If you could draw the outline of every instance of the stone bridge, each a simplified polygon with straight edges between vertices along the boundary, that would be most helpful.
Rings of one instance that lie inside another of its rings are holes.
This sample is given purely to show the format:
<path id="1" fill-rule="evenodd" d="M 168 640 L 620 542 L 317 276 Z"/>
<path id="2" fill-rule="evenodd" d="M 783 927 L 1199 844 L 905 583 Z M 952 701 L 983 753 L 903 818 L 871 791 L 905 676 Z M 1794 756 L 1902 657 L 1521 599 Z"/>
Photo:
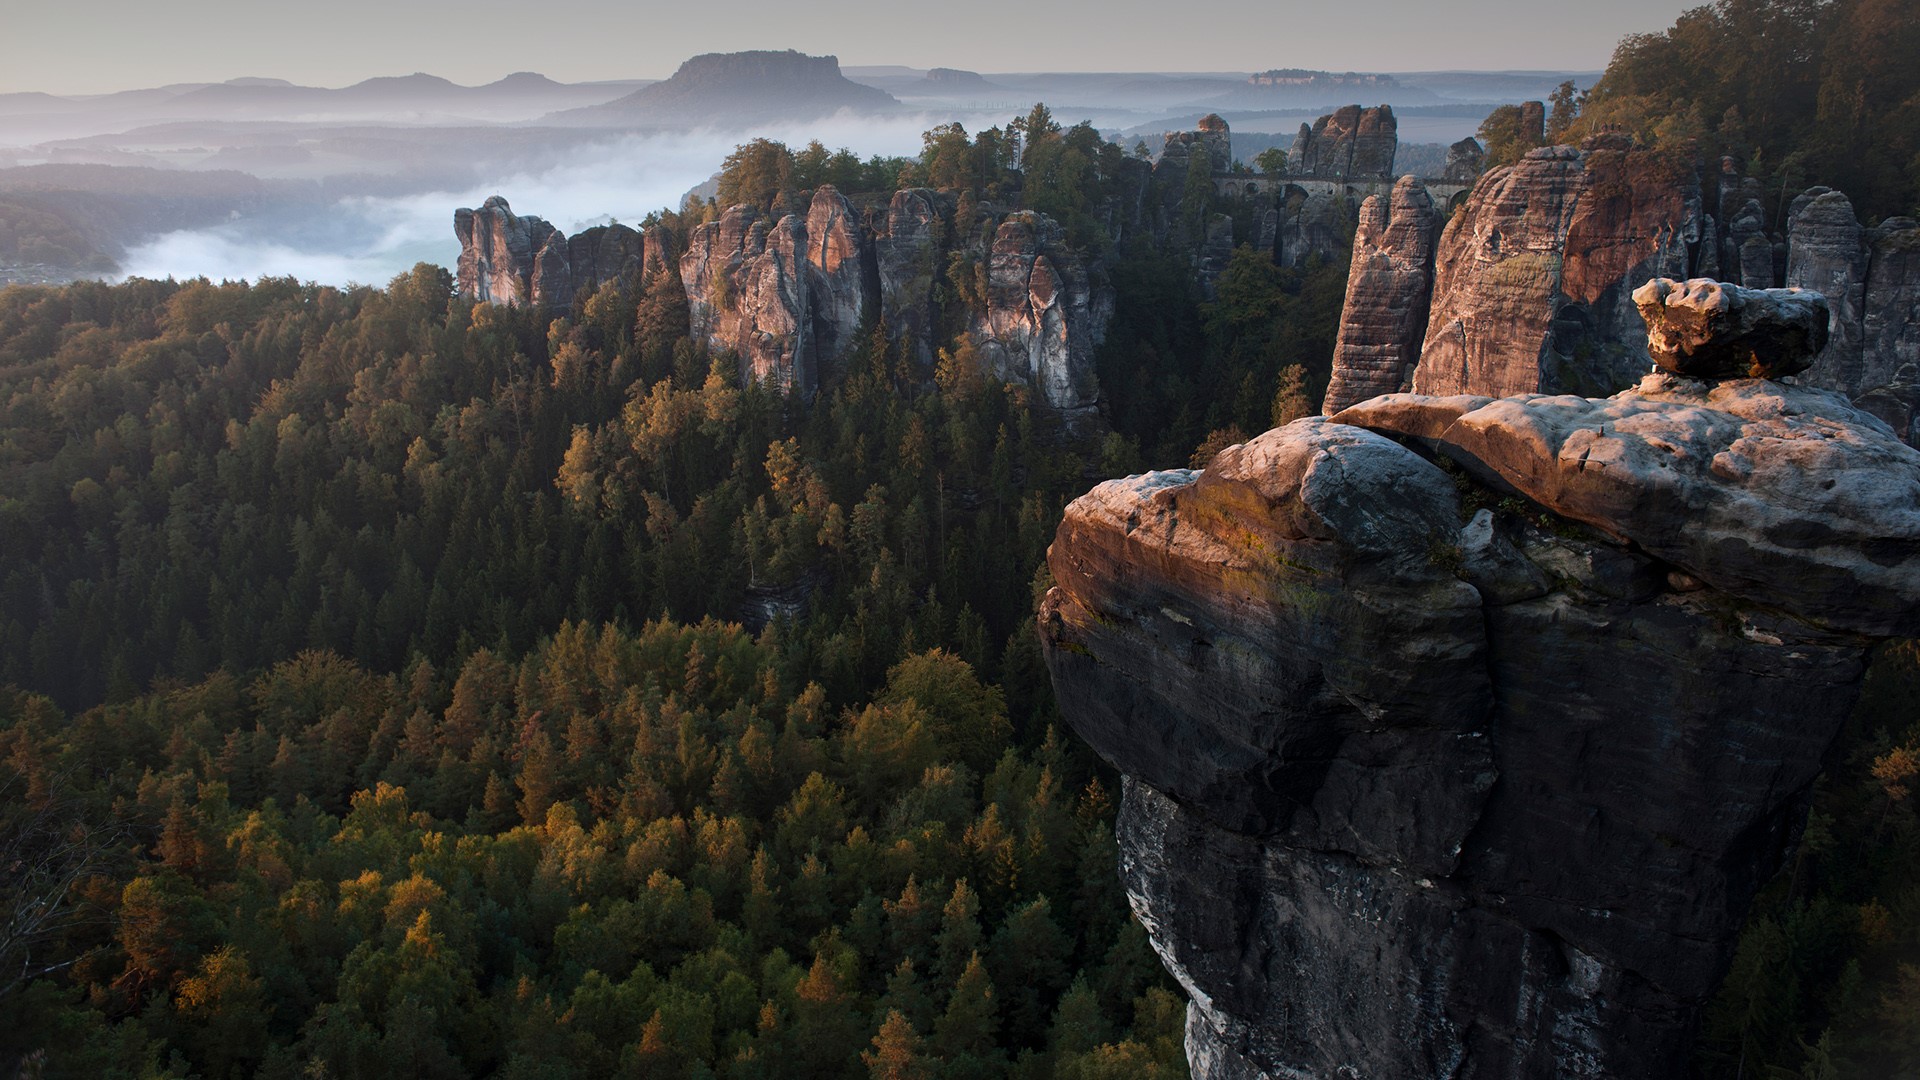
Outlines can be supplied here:
<path id="1" fill-rule="evenodd" d="M 1394 181 L 1380 178 L 1358 178 L 1332 179 L 1311 176 L 1217 173 L 1214 178 L 1216 194 L 1229 198 L 1255 198 L 1270 196 L 1278 200 L 1298 192 L 1302 197 L 1344 195 L 1357 203 L 1372 194 L 1390 194 Z M 1463 204 L 1474 182 L 1433 178 L 1420 178 L 1434 200 L 1436 206 L 1451 210 Z"/>

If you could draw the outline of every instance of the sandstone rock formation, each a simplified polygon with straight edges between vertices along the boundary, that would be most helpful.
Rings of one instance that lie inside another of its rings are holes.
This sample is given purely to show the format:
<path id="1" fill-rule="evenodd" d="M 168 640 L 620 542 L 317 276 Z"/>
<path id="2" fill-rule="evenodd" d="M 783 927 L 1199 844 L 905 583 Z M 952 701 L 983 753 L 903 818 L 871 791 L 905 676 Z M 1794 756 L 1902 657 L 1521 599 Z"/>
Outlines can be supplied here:
<path id="1" fill-rule="evenodd" d="M 1401 177 L 1388 199 L 1370 195 L 1361 207 L 1324 412 L 1332 413 L 1370 397 L 1399 390 L 1418 357 L 1426 327 L 1431 290 L 1437 218 L 1430 195 L 1416 178 Z"/>
<path id="2" fill-rule="evenodd" d="M 1449 146 L 1444 164 L 1442 178 L 1446 180 L 1471 183 L 1485 170 L 1485 150 L 1473 137 L 1467 137 Z"/>
<path id="3" fill-rule="evenodd" d="M 1194 262 L 1195 274 L 1205 298 L 1211 300 L 1215 298 L 1214 283 L 1227 267 L 1234 249 L 1233 218 L 1226 214 L 1214 214 L 1209 217 L 1203 242 L 1195 253 Z"/>
<path id="4" fill-rule="evenodd" d="M 1065 718 L 1128 777 L 1118 835 L 1128 895 L 1168 968 L 1189 991 L 1188 1054 L 1198 1080 L 1352 1076 L 1372 1079 L 1683 1078 L 1699 1011 L 1726 970 L 1748 902 L 1790 851 L 1823 755 L 1856 693 L 1874 639 L 1920 632 L 1920 455 L 1832 391 L 1761 380 L 1698 381 L 1660 373 L 1611 398 L 1383 396 L 1334 417 L 1302 420 L 1220 453 L 1204 472 L 1181 470 L 1107 482 L 1069 507 L 1048 557 L 1055 582 L 1039 612 L 1043 645 Z M 1434 459 L 1517 502 L 1464 515 L 1458 483 Z"/>
<path id="5" fill-rule="evenodd" d="M 1723 271 L 1746 288 L 1771 288 L 1775 283 L 1771 240 L 1766 237 L 1764 211 L 1757 199 L 1746 199 L 1736 211 L 1729 211 L 1725 202 L 1721 203 L 1723 214 L 1731 213 L 1726 226 L 1721 258 Z"/>
<path id="6" fill-rule="evenodd" d="M 1920 364 L 1920 223 L 1909 217 L 1889 218 L 1869 234 L 1869 275 L 1864 291 L 1862 382 L 1869 388 L 1892 381 L 1899 369 L 1911 364 Z"/>
<path id="7" fill-rule="evenodd" d="M 567 240 L 568 259 L 574 294 L 589 292 L 606 282 L 622 282 L 639 272 L 645 261 L 645 245 L 643 235 L 629 227 L 615 223 L 610 225 L 590 227 Z"/>
<path id="8" fill-rule="evenodd" d="M 559 298 L 551 291 L 556 282 L 570 279 L 563 266 L 555 266 L 554 260 L 565 263 L 565 237 L 561 235 L 558 250 L 550 252 L 549 241 L 558 234 L 552 225 L 537 216 L 515 216 L 505 198 L 496 195 L 487 199 L 479 210 L 464 208 L 455 211 L 455 231 L 462 248 L 457 267 L 457 286 L 460 294 L 480 301 L 515 306 L 538 305 L 558 308 L 571 301 L 571 293 Z M 544 257 L 549 261 L 545 267 L 536 264 Z"/>
<path id="9" fill-rule="evenodd" d="M 1920 446 L 1920 364 L 1907 363 L 1901 366 L 1889 382 L 1866 392 L 1854 400 L 1857 407 L 1881 419 L 1909 446 Z"/>
<path id="10" fill-rule="evenodd" d="M 713 347 L 732 351 L 738 358 L 743 378 L 774 385 L 809 398 L 816 387 L 808 288 L 806 226 L 796 215 L 788 215 L 770 225 L 752 206 L 740 205 L 726 210 L 719 220 L 693 229 L 679 266 L 689 302 L 689 317 L 694 337 L 707 339 Z"/>
<path id="11" fill-rule="evenodd" d="M 803 234 L 808 268 L 807 299 L 816 363 L 835 359 L 852 346 L 870 309 L 876 271 L 871 237 L 847 200 L 831 184 L 816 188 L 806 217 Z"/>
<path id="12" fill-rule="evenodd" d="M 1703 217 L 1698 182 L 1689 164 L 1660 152 L 1634 148 L 1621 136 L 1601 136 L 1579 149 L 1561 146 L 1537 148 L 1516 165 L 1489 171 L 1445 228 L 1436 259 L 1431 315 L 1412 389 L 1427 394 L 1477 393 L 1491 395 L 1563 391 L 1609 393 L 1631 384 L 1648 366 L 1643 327 L 1629 294 L 1654 276 L 1687 277 Z"/>
<path id="13" fill-rule="evenodd" d="M 1205 149 L 1210 171 L 1224 171 L 1233 164 L 1230 128 L 1226 121 L 1216 114 L 1208 114 L 1197 121 L 1194 131 L 1167 132 L 1162 152 L 1154 167 L 1155 174 L 1173 193 L 1176 201 L 1184 183 L 1189 164 L 1196 149 Z"/>
<path id="14" fill-rule="evenodd" d="M 644 238 L 636 230 L 617 224 L 590 228 L 570 239 L 541 217 L 514 215 L 506 199 L 496 195 L 488 198 L 480 209 L 458 209 L 455 214 L 455 231 L 462 248 L 457 267 L 457 288 L 463 297 L 511 306 L 538 306 L 554 312 L 568 309 L 576 295 L 595 291 L 602 282 L 618 281 L 639 268 L 644 260 Z"/>
<path id="15" fill-rule="evenodd" d="M 1695 279 L 1682 283 L 1658 277 L 1633 292 L 1632 297 L 1647 328 L 1649 351 L 1655 364 L 1666 371 L 1696 379 L 1777 378 L 1805 371 L 1826 344 L 1828 335 L 1828 306 L 1821 294 L 1795 289 L 1751 290 L 1706 279 Z"/>
<path id="16" fill-rule="evenodd" d="M 880 310 L 891 339 L 909 342 L 917 360 L 924 368 L 932 364 L 932 289 L 939 273 L 941 245 L 947 214 L 943 209 L 941 197 L 929 188 L 899 190 L 891 198 L 874 239 Z"/>
<path id="17" fill-rule="evenodd" d="M 1846 195 L 1817 187 L 1796 199 L 1790 212 L 1788 232 L 1789 255 L 1785 285 L 1818 291 L 1828 299 L 1831 318 L 1829 342 L 1809 380 L 1821 385 L 1857 393 L 1875 384 L 1865 379 L 1863 341 L 1868 256 L 1862 228 Z"/>
<path id="18" fill-rule="evenodd" d="M 1313 255 L 1328 259 L 1343 252 L 1346 246 L 1346 227 L 1351 220 L 1348 200 L 1345 195 L 1321 191 L 1309 192 L 1292 185 L 1279 202 L 1277 209 L 1277 238 L 1274 258 L 1283 266 L 1302 267 Z"/>
<path id="19" fill-rule="evenodd" d="M 1389 105 L 1365 108 L 1351 104 L 1318 119 L 1312 126 L 1302 124 L 1288 155 L 1288 168 L 1292 174 L 1332 180 L 1358 179 L 1389 181 L 1393 180 L 1393 163 L 1397 150 L 1397 122 Z"/>
<path id="20" fill-rule="evenodd" d="M 988 263 L 986 307 L 977 317 L 971 331 L 984 359 L 999 377 L 1036 386 L 1050 406 L 1070 416 L 1088 414 L 1097 403 L 1098 389 L 1092 354 L 1104 329 L 1104 320 L 1095 318 L 1096 303 L 1087 271 L 1080 257 L 1067 246 L 1063 229 L 1045 214 L 1022 212 L 1010 215 L 997 229 Z"/>

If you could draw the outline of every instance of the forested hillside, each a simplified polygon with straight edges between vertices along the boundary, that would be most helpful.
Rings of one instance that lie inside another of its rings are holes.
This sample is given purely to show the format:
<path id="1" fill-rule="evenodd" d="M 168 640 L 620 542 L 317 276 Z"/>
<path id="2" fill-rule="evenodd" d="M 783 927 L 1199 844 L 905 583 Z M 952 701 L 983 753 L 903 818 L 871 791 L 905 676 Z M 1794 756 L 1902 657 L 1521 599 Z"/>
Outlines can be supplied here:
<path id="1" fill-rule="evenodd" d="M 0 938 L 0 1056 L 47 1076 L 328 1075 L 1071 1077 L 1183 1076 L 1183 1006 L 1128 914 L 1114 871 L 1114 778 L 1061 732 L 1030 625 L 1042 559 L 1065 502 L 1100 477 L 1171 464 L 1271 421 L 1276 403 L 1308 410 L 1306 372 L 1324 384 L 1343 265 L 1282 269 L 1243 250 L 1203 304 L 1186 253 L 1108 232 L 1098 137 L 1050 121 L 1018 129 L 1031 169 L 968 174 L 966 150 L 1005 135 L 932 131 L 923 158 L 885 164 L 758 144 L 731 158 L 722 186 L 740 198 L 797 204 L 803 183 L 941 182 L 983 207 L 1046 203 L 1097 256 L 1123 311 L 1097 360 L 1114 390 L 1117 430 L 1073 433 L 1025 386 L 992 379 L 965 340 L 975 265 L 947 266 L 938 298 L 942 351 L 930 370 L 871 327 L 811 403 L 738 381 L 734 359 L 689 339 L 687 295 L 674 267 L 601 287 L 558 317 L 455 297 L 448 272 L 424 264 L 381 289 L 137 281 L 0 291 L 0 684 L 0 843 L 21 870 L 1 884 L 9 908 L 39 913 Z M 708 210 L 655 216 L 648 234 L 669 245 Z M 1190 213 L 1234 213 L 1201 190 Z"/>
<path id="2" fill-rule="evenodd" d="M 1912 61 L 1920 46 L 1920 23 L 1909 0 L 1718 0 L 1686 11 L 1665 31 L 1629 35 L 1619 43 L 1601 79 L 1586 93 L 1567 83 L 1553 97 L 1544 135 L 1551 141 L 1575 143 L 1599 131 L 1624 131 L 1650 144 L 1689 152 L 1713 170 L 1722 157 L 1732 158 L 1734 172 L 1764 180 L 1770 217 L 1783 217 L 1788 201 L 1812 184 L 1846 191 L 1867 223 L 1920 212 L 1920 66 Z M 1519 126 L 1520 109 L 1506 105 L 1482 129 L 1492 163 L 1508 163 L 1540 136 Z"/>

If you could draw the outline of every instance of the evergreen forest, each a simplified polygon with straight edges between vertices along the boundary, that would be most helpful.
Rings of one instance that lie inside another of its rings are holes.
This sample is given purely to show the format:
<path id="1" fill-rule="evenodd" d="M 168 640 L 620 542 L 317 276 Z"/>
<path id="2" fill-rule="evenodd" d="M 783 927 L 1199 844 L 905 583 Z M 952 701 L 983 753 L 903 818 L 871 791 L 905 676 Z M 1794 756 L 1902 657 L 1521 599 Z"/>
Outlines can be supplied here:
<path id="1" fill-rule="evenodd" d="M 1198 184 L 1165 196 L 1164 244 L 1122 223 L 1151 181 L 1148 165 L 1086 125 L 1063 127 L 1041 106 L 1001 128 L 929 130 L 920 157 L 880 160 L 759 140 L 727 158 L 721 199 L 793 209 L 821 182 L 868 199 L 924 184 L 955 196 L 959 227 L 983 231 L 1013 208 L 1051 214 L 1115 295 L 1115 315 L 1096 357 L 1105 410 L 1098 431 L 1068 429 L 1028 389 L 984 370 L 963 328 L 980 300 L 978 249 L 960 248 L 935 289 L 938 357 L 925 366 L 874 326 L 807 402 L 738 380 L 736 361 L 693 339 L 677 267 L 604 285 L 559 314 L 472 303 L 444 269 L 423 264 L 379 288 L 138 280 L 0 289 L 0 912 L 0 1068 L 38 1077 L 427 1077 L 958 1080 L 1184 1078 L 1185 1003 L 1129 913 L 1116 871 L 1117 778 L 1061 726 L 1031 624 L 1062 507 L 1102 478 L 1205 463 L 1216 449 L 1318 409 L 1347 276 L 1342 255 L 1284 268 L 1253 247 L 1257 210 Z M 1702 1077 L 1823 1079 L 1920 1075 L 1920 655 L 1909 642 L 1885 648 L 1825 778 L 1794 862 L 1762 896 L 1696 1054 Z M 1893 0 L 1816 3 L 1819 55 L 1789 59 L 1792 108 L 1724 95 L 1755 80 L 1683 57 L 1698 28 L 1797 17 L 1787 0 L 1727 0 L 1620 48 L 1599 87 L 1564 111 L 1834 184 L 1878 208 L 1911 204 L 1911 148 L 1856 154 L 1827 120 L 1875 124 L 1908 73 L 1837 42 L 1871 31 Z M 1193 252 L 1213 214 L 1231 215 L 1238 247 L 1208 293 L 1194 280 Z M 674 244 L 721 207 L 696 201 L 647 219 L 648 242 Z M 1872 104 L 1846 113 L 1847 85 Z"/>

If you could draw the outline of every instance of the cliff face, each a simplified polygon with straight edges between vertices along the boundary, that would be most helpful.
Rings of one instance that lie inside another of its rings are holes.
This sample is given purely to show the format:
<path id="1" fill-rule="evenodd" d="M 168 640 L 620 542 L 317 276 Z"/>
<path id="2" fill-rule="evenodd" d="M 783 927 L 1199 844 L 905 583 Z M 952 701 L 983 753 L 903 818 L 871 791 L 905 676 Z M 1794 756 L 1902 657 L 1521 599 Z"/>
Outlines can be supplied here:
<path id="1" fill-rule="evenodd" d="M 1053 408 L 1069 414 L 1089 412 L 1097 403 L 1098 389 L 1092 354 L 1104 329 L 1104 320 L 1095 319 L 1095 298 L 1084 262 L 1066 246 L 1064 231 L 1046 215 L 1023 211 L 1010 216 L 997 229 L 988 263 L 986 307 L 975 320 L 971 331 L 984 359 L 1000 378 L 1035 385 Z"/>
<path id="2" fill-rule="evenodd" d="M 817 363 L 837 358 L 853 345 L 877 293 L 873 240 L 847 200 L 828 184 L 816 189 L 803 227 L 809 271 L 808 302 Z"/>
<path id="3" fill-rule="evenodd" d="M 1196 1078 L 1682 1078 L 1699 1011 L 1723 974 L 1750 899 L 1788 852 L 1823 754 L 1854 699 L 1871 642 L 1920 629 L 1920 455 L 1833 392 L 1757 379 L 1706 382 L 1661 373 L 1610 399 L 1396 395 L 1273 431 L 1222 453 L 1207 467 L 1106 482 L 1070 506 L 1048 557 L 1055 581 L 1039 612 L 1043 646 L 1066 719 L 1128 777 L 1119 831 L 1123 880 L 1158 952 L 1190 994 L 1188 1049 Z M 1463 514 L 1457 483 L 1434 459 L 1536 509 Z M 1652 301 L 1684 309 L 1706 293 L 1676 285 Z"/>
<path id="4" fill-rule="evenodd" d="M 1383 105 L 1371 108 L 1349 105 L 1319 119 L 1311 126 L 1302 123 L 1288 156 L 1288 166 L 1291 173 L 1322 179 L 1364 179 L 1386 181 L 1393 179 L 1393 163 L 1397 150 L 1397 122 L 1390 106 Z"/>
<path id="5" fill-rule="evenodd" d="M 1830 342 L 1808 379 L 1815 383 L 1858 396 L 1893 382 L 1901 366 L 1920 361 L 1920 238 L 1920 225 L 1910 218 L 1891 218 L 1872 230 L 1862 228 L 1843 193 L 1815 187 L 1794 200 L 1789 215 L 1785 284 L 1823 292 L 1831 306 Z"/>
<path id="6" fill-rule="evenodd" d="M 455 231 L 462 248 L 457 265 L 457 287 L 461 295 L 475 300 L 514 306 L 534 305 L 556 312 L 570 307 L 576 294 L 593 292 L 603 282 L 620 280 L 640 267 L 646 254 L 643 237 L 633 229 L 618 224 L 590 228 L 570 239 L 541 217 L 514 215 L 506 199 L 493 195 L 478 209 L 458 209 L 455 214 Z"/>
<path id="7" fill-rule="evenodd" d="M 916 360 L 924 367 L 932 366 L 932 289 L 940 269 L 942 241 L 949 215 L 938 193 L 925 188 L 896 191 L 879 222 L 874 241 L 880 307 L 890 338 L 910 343 Z"/>
<path id="8" fill-rule="evenodd" d="M 1687 276 L 1703 222 L 1697 176 L 1666 156 L 1604 137 L 1582 149 L 1548 147 L 1532 151 L 1517 165 L 1489 172 L 1445 229 L 1436 261 L 1431 316 L 1411 386 L 1426 394 L 1559 392 L 1608 393 L 1624 388 L 1648 368 L 1641 327 L 1630 300 L 1631 291 L 1655 276 Z"/>
<path id="9" fill-rule="evenodd" d="M 556 298 L 546 293 L 536 295 L 535 282 L 551 283 L 557 275 L 547 243 L 558 231 L 542 218 L 515 216 L 505 198 L 493 195 L 478 210 L 463 208 L 455 212 L 455 231 L 463 249 L 456 268 L 459 293 L 483 301 L 515 306 L 538 304 L 550 306 Z M 549 260 L 546 268 L 535 265 L 544 256 Z M 559 249 L 564 262 L 564 235 Z"/>
<path id="10" fill-rule="evenodd" d="M 1397 182 L 1388 200 L 1370 195 L 1361 206 L 1333 363 L 1333 374 L 1323 410 L 1332 413 L 1373 396 L 1398 391 L 1419 355 L 1419 344 L 1425 332 L 1430 299 L 1437 218 L 1430 195 L 1418 180 L 1408 175 Z"/>
<path id="11" fill-rule="evenodd" d="M 752 206 L 742 205 L 729 208 L 719 220 L 692 230 L 679 266 L 689 302 L 690 323 L 694 337 L 707 339 L 714 348 L 730 350 L 738 357 L 743 378 L 772 383 L 787 391 L 810 395 L 816 383 L 808 296 L 807 237 L 804 223 L 792 214 L 770 224 Z"/>
<path id="12" fill-rule="evenodd" d="M 1411 387 L 1427 394 L 1610 393 L 1630 384 L 1646 367 L 1642 325 L 1629 300 L 1632 290 L 1655 276 L 1693 273 L 1760 290 L 1783 284 L 1821 293 L 1829 302 L 1828 343 L 1805 380 L 1861 399 L 1883 387 L 1875 401 L 1899 399 L 1909 384 L 1893 385 L 1901 368 L 1920 359 L 1920 222 L 1893 217 L 1874 229 L 1862 228 L 1844 194 L 1816 186 L 1794 200 L 1779 235 L 1769 235 L 1759 185 L 1724 159 L 1711 189 L 1718 216 L 1704 213 L 1698 172 L 1673 158 L 1635 147 L 1621 136 L 1601 136 L 1581 148 L 1543 147 L 1515 166 L 1490 172 L 1447 225 L 1432 266 L 1431 316 L 1417 348 L 1385 333 L 1403 326 L 1401 297 L 1430 272 L 1412 263 L 1381 263 L 1367 243 L 1357 244 L 1344 325 L 1368 344 L 1417 352 Z M 1335 357 L 1333 409 L 1358 401 L 1346 387 L 1373 393 L 1398 387 L 1371 367 L 1377 356 L 1343 349 Z M 1280 259 L 1289 259 L 1287 229 L 1281 229 Z"/>

